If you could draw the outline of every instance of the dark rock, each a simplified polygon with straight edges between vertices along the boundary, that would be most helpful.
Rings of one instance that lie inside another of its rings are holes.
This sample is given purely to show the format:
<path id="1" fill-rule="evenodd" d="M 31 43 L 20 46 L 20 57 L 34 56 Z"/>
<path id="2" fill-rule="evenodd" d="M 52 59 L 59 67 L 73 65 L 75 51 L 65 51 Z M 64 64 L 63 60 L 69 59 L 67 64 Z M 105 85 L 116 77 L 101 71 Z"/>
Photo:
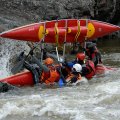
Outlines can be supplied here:
<path id="1" fill-rule="evenodd" d="M 6 16 L 16 21 L 17 20 L 23 19 L 27 21 L 32 21 L 37 22 L 41 20 L 50 20 L 55 19 L 58 17 L 59 19 L 64 18 L 80 18 L 84 16 L 82 15 L 87 15 L 94 19 L 96 19 L 109 22 L 116 24 L 120 21 L 120 16 L 119 18 L 120 12 L 120 0 L 83 0 L 85 1 L 79 0 L 43 0 L 45 1 L 41 0 L 19 0 L 1 0 L 0 9 L 0 16 Z M 87 10 L 87 14 L 85 13 Z"/>
<path id="2" fill-rule="evenodd" d="M 3 92 L 8 92 L 9 90 L 13 90 L 15 88 L 13 86 L 7 83 L 0 82 L 0 93 Z"/>

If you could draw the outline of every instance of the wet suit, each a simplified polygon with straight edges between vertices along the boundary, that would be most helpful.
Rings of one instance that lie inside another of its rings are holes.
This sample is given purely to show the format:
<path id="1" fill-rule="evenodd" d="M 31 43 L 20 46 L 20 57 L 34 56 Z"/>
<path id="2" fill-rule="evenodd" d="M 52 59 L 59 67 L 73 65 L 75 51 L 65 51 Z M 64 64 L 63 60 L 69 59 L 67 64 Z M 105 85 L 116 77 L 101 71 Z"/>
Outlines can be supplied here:
<path id="1" fill-rule="evenodd" d="M 25 61 L 24 66 L 25 68 L 29 70 L 32 74 L 33 76 L 34 84 L 38 84 L 40 81 L 40 77 L 42 72 L 42 68 L 41 70 L 37 64 L 31 64 Z"/>

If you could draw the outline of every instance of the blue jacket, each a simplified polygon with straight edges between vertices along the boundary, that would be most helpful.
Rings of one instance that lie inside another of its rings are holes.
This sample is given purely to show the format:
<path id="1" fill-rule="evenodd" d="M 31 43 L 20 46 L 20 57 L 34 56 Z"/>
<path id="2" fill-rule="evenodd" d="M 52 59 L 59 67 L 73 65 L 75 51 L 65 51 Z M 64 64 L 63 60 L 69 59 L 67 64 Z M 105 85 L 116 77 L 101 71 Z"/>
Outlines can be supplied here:
<path id="1" fill-rule="evenodd" d="M 68 67 L 72 68 L 75 63 L 76 65 L 77 61 L 75 60 L 73 61 L 67 62 Z"/>

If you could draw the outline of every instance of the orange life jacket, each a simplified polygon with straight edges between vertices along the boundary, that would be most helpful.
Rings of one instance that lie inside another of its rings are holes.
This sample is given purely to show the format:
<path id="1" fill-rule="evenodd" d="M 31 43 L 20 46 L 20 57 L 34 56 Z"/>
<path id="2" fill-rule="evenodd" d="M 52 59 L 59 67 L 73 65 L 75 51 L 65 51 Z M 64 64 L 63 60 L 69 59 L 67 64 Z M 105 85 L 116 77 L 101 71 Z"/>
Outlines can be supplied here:
<path id="1" fill-rule="evenodd" d="M 54 82 L 58 82 L 60 78 L 60 75 L 57 71 L 55 67 L 56 66 L 49 66 L 47 67 L 51 70 L 48 72 L 43 72 L 42 75 L 42 79 L 41 77 L 42 82 L 46 83 L 47 84 L 53 84 Z"/>
<path id="2" fill-rule="evenodd" d="M 74 77 L 77 77 L 77 80 L 81 80 L 82 78 L 80 74 L 76 75 L 75 75 L 71 73 L 70 73 L 66 79 L 67 83 L 68 82 Z"/>

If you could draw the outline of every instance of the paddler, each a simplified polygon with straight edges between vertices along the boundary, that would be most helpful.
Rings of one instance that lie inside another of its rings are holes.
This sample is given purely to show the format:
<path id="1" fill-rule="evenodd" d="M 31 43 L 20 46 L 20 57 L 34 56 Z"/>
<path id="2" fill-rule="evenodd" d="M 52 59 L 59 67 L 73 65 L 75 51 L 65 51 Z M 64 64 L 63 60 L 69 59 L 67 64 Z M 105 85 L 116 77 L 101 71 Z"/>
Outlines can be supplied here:
<path id="1" fill-rule="evenodd" d="M 72 70 L 70 74 L 69 73 L 66 79 L 67 85 L 72 85 L 70 84 L 74 85 L 78 85 L 76 84 L 79 83 L 81 81 L 82 77 L 81 76 L 82 66 L 79 64 L 74 64 L 72 68 Z"/>
<path id="2" fill-rule="evenodd" d="M 84 53 L 79 53 L 76 55 L 76 59 L 77 63 L 81 64 L 82 66 L 82 74 L 81 75 L 86 77 L 87 79 L 91 79 L 95 74 L 95 66 L 93 62 L 94 61 L 89 60 L 85 60 L 85 56 L 86 57 Z"/>
<path id="3" fill-rule="evenodd" d="M 54 83 L 59 81 L 60 77 L 60 75 L 56 68 L 55 63 L 54 65 L 54 60 L 53 59 L 48 57 L 48 59 L 47 57 L 44 61 L 44 64 L 49 68 L 49 72 L 47 72 L 47 73 L 43 71 L 41 78 L 41 82 L 42 82 L 48 85 L 54 84 Z"/>
<path id="4" fill-rule="evenodd" d="M 76 55 L 76 59 L 74 61 L 70 62 L 66 62 L 66 66 L 72 69 L 73 66 L 75 66 L 73 65 L 77 63 L 81 65 L 82 67 L 81 75 L 86 77 L 88 79 L 92 78 L 95 74 L 95 68 L 94 63 L 90 60 L 85 61 L 85 57 L 86 57 L 84 53 L 79 53 Z"/>
<path id="5" fill-rule="evenodd" d="M 33 52 L 30 53 L 31 57 L 31 58 L 28 59 L 30 60 L 25 60 L 23 66 L 24 64 L 24 68 L 28 69 L 32 74 L 33 76 L 34 84 L 43 83 L 48 84 L 46 85 L 50 84 L 54 84 L 54 83 L 59 81 L 60 76 L 59 72 L 58 72 L 56 67 L 54 63 L 54 60 L 52 58 L 48 57 L 46 57 L 45 61 L 44 59 L 44 64 L 40 62 L 41 61 L 37 58 L 35 56 L 33 53 Z M 25 55 L 24 56 L 24 52 L 22 52 L 19 57 L 20 61 L 22 59 L 24 59 Z"/>
<path id="6" fill-rule="evenodd" d="M 37 81 L 39 79 L 40 84 L 41 83 L 45 83 L 47 85 L 52 85 L 57 82 L 59 81 L 60 77 L 60 75 L 58 71 L 57 72 L 57 68 L 55 64 L 53 59 L 49 57 L 44 60 L 44 64 L 43 64 L 39 62 L 38 62 L 37 58 L 34 57 L 34 59 L 36 62 L 36 63 L 39 67 L 38 69 L 37 65 L 35 68 L 35 65 L 33 70 L 32 68 L 32 74 L 34 70 L 35 71 L 37 71 L 33 73 L 35 74 L 33 75 L 35 79 L 35 76 L 37 76 Z M 38 70 L 36 70 L 41 68 L 42 69 L 42 73 L 40 74 Z M 38 76 L 39 74 L 39 78 Z M 36 73 L 37 72 L 39 73 Z"/>
<path id="7" fill-rule="evenodd" d="M 102 63 L 101 56 L 101 55 L 96 46 L 96 43 L 91 42 L 87 42 L 89 43 L 86 43 L 86 47 L 85 51 L 87 56 L 88 56 L 88 59 L 92 60 L 94 63 L 96 67 L 97 64 L 101 64 Z"/>
<path id="8" fill-rule="evenodd" d="M 59 81 L 60 77 L 60 75 L 56 68 L 56 66 L 54 64 L 54 60 L 51 58 L 47 58 L 44 60 L 44 64 L 43 64 L 39 62 L 38 64 L 37 58 L 34 58 L 36 62 L 36 64 L 30 64 L 27 62 L 25 62 L 25 68 L 27 68 L 33 75 L 34 84 L 40 83 L 44 83 L 48 85 L 52 85 L 51 84 L 53 85 L 54 83 Z M 44 69 L 48 68 L 47 69 L 47 70 Z"/>

